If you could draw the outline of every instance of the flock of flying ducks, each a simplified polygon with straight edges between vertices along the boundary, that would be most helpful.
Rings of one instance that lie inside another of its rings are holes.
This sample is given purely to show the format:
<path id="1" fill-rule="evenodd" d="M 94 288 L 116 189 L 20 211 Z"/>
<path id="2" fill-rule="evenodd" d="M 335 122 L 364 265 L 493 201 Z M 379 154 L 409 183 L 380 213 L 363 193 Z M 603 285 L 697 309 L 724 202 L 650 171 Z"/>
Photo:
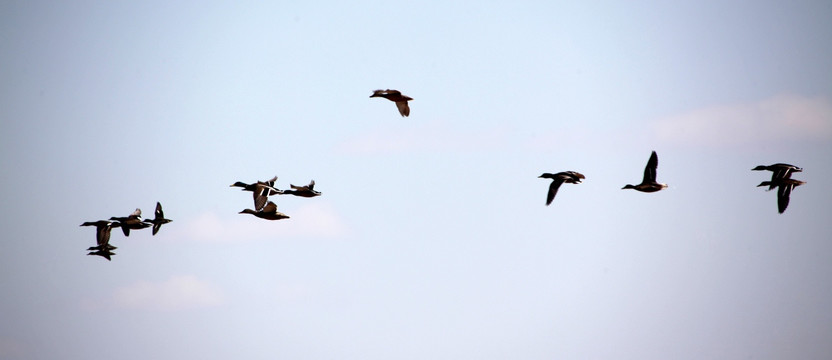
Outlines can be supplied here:
<path id="1" fill-rule="evenodd" d="M 796 187 L 806 183 L 799 180 L 791 179 L 791 174 L 795 172 L 801 172 L 803 169 L 793 165 L 780 163 L 769 165 L 759 165 L 752 169 L 756 171 L 768 170 L 772 172 L 771 180 L 760 183 L 758 187 L 768 186 L 767 192 L 778 187 L 778 211 L 782 214 L 786 209 L 789 203 L 791 191 Z M 657 182 L 656 177 L 658 162 L 657 152 L 653 151 L 644 170 L 644 175 L 641 183 L 636 185 L 627 184 L 621 189 L 633 189 L 642 192 L 650 193 L 659 191 L 668 187 L 667 184 Z M 566 171 L 553 174 L 551 173 L 544 173 L 538 177 L 552 179 L 548 192 L 546 202 L 547 206 L 551 204 L 555 197 L 560 186 L 564 183 L 578 184 L 586 177 L 582 174 L 574 171 Z"/>
<path id="2" fill-rule="evenodd" d="M 100 220 L 92 222 L 85 222 L 79 226 L 95 226 L 97 245 L 88 248 L 89 253 L 86 255 L 95 255 L 104 257 L 109 261 L 114 253 L 111 251 L 118 248 L 109 244 L 110 236 L 112 228 L 121 228 L 124 235 L 129 237 L 131 229 L 136 230 L 147 228 L 152 226 L 152 235 L 156 235 L 162 225 L 171 222 L 172 220 L 164 218 L 164 215 L 161 204 L 157 202 L 155 210 L 155 215 L 153 219 L 141 219 L 141 210 L 138 208 L 131 214 L 125 217 L 112 217 L 108 220 Z"/>
<path id="3" fill-rule="evenodd" d="M 289 216 L 277 211 L 277 206 L 274 202 L 267 200 L 270 195 L 293 195 L 306 198 L 320 196 L 321 192 L 314 190 L 315 182 L 313 179 L 307 186 L 297 186 L 290 184 L 291 189 L 281 190 L 274 187 L 277 178 L 276 176 L 271 179 L 266 181 L 260 181 L 250 184 L 243 183 L 238 181 L 231 185 L 231 187 L 241 187 L 243 191 L 252 191 L 255 209 L 245 209 L 239 212 L 241 214 L 250 214 L 263 219 L 272 220 L 279 220 L 289 218 Z"/>
<path id="4" fill-rule="evenodd" d="M 306 198 L 320 196 L 321 192 L 314 190 L 315 183 L 314 179 L 307 186 L 297 186 L 290 184 L 290 189 L 280 190 L 275 187 L 276 176 L 271 179 L 248 184 L 238 181 L 231 185 L 253 193 L 254 209 L 243 209 L 239 214 L 250 214 L 266 220 L 278 220 L 290 218 L 289 216 L 277 211 L 277 205 L 267 198 L 273 195 L 293 195 Z M 85 222 L 80 226 L 96 226 L 97 246 L 88 247 L 89 255 L 98 255 L 110 260 L 116 247 L 109 244 L 111 228 L 120 227 L 126 237 L 132 229 L 141 229 L 153 226 L 152 235 L 156 234 L 162 225 L 172 221 L 164 218 L 161 204 L 157 202 L 154 219 L 141 219 L 141 210 L 137 208 L 132 214 L 126 217 L 112 217 L 108 220 L 101 220 L 93 222 Z M 790 164 L 779 163 L 771 165 L 760 165 L 752 169 L 758 171 L 766 170 L 772 172 L 771 180 L 760 183 L 758 187 L 768 186 L 767 192 L 777 187 L 778 211 L 782 214 L 788 206 L 791 191 L 806 182 L 790 178 L 793 172 L 801 172 L 802 168 Z M 642 182 L 636 185 L 627 184 L 621 189 L 632 189 L 642 192 L 651 193 L 666 189 L 668 185 L 656 181 L 658 155 L 653 150 L 645 168 Z M 548 190 L 546 201 L 547 206 L 553 202 L 558 190 L 563 183 L 578 184 L 586 177 L 582 174 L 574 171 L 564 171 L 553 174 L 545 173 L 538 177 L 552 180 Z M 402 117 L 409 117 L 410 111 L 408 103 L 412 98 L 401 94 L 398 90 L 388 89 L 384 90 L 374 90 L 370 98 L 381 97 L 393 101 Z"/>

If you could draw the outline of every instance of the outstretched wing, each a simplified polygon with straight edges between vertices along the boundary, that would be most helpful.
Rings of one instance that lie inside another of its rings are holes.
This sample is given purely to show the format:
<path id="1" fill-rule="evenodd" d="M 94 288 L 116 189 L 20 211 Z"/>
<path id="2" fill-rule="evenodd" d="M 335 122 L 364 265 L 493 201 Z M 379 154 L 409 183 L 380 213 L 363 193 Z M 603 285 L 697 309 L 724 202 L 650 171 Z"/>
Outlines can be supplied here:
<path id="1" fill-rule="evenodd" d="M 161 204 L 159 203 L 161 202 L 157 202 L 155 210 L 155 219 L 164 219 L 164 216 Z"/>
<path id="2" fill-rule="evenodd" d="M 647 164 L 644 171 L 643 183 L 650 183 L 656 181 L 656 173 L 658 162 L 657 152 L 653 151 Z"/>
<path id="3" fill-rule="evenodd" d="M 253 196 L 255 211 L 260 211 L 266 204 L 268 200 L 268 196 L 271 188 L 260 183 L 259 182 L 253 192 Z"/>
<path id="4" fill-rule="evenodd" d="M 407 101 L 397 101 L 395 103 L 398 109 L 398 110 L 403 117 L 408 117 L 410 112 L 409 106 Z"/>
<path id="5" fill-rule="evenodd" d="M 547 196 L 546 205 L 550 205 L 553 201 L 556 195 L 559 188 L 563 182 L 563 179 L 560 177 L 556 177 L 558 178 L 553 179 L 552 183 L 550 184 Z"/>
<path id="6" fill-rule="evenodd" d="M 788 206 L 790 199 L 790 195 L 792 188 L 793 190 L 794 185 L 788 184 L 781 184 L 778 189 L 778 209 L 779 213 L 783 213 Z"/>
<path id="7" fill-rule="evenodd" d="M 271 201 L 269 201 L 260 211 L 264 213 L 274 213 L 277 211 L 277 207 L 275 203 Z"/>

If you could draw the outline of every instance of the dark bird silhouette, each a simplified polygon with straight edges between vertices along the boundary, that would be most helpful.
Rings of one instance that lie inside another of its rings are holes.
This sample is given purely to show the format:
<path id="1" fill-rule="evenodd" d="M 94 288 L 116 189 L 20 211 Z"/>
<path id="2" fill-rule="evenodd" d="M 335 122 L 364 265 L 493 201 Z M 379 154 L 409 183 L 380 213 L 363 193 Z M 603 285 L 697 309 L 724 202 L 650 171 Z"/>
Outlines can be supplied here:
<path id="1" fill-rule="evenodd" d="M 112 217 L 108 220 L 118 221 L 123 232 L 125 236 L 129 236 L 130 230 L 133 229 L 143 229 L 151 226 L 152 224 L 143 222 L 141 218 L 141 211 L 138 207 L 132 214 L 126 217 Z"/>
<path id="2" fill-rule="evenodd" d="M 407 96 L 403 95 L 397 90 L 388 89 L 386 90 L 375 90 L 369 98 L 376 97 L 382 97 L 394 102 L 396 105 L 402 117 L 408 117 L 410 112 L 408 101 L 413 100 L 413 99 Z"/>
<path id="3" fill-rule="evenodd" d="M 102 250 L 99 250 L 88 253 L 87 255 L 92 255 L 101 256 L 105 258 L 109 261 L 111 261 L 111 256 L 116 255 L 116 253 L 111 252 L 110 249 L 106 249 Z"/>
<path id="4" fill-rule="evenodd" d="M 243 214 L 251 214 L 255 216 L 263 219 L 272 220 L 277 220 L 289 218 L 286 214 L 281 213 L 277 211 L 277 205 L 273 202 L 269 201 L 261 210 L 257 211 L 249 209 L 245 209 L 238 213 Z"/>
<path id="5" fill-rule="evenodd" d="M 637 185 L 626 184 L 622 189 L 634 189 L 643 192 L 654 192 L 659 191 L 668 187 L 668 184 L 658 183 L 656 180 L 656 176 L 658 161 L 657 153 L 653 150 L 645 168 L 642 182 Z"/>
<path id="6" fill-rule="evenodd" d="M 157 202 L 155 210 L 155 215 L 154 219 L 145 219 L 144 222 L 152 224 L 152 235 L 155 235 L 159 230 L 163 224 L 170 223 L 172 220 L 164 218 L 164 214 L 160 202 Z"/>
<path id="7" fill-rule="evenodd" d="M 764 171 L 762 170 L 772 171 L 772 175 L 769 187 L 766 191 L 769 191 L 777 187 L 776 183 L 778 179 L 789 179 L 794 172 L 802 172 L 803 169 L 799 167 L 793 165 L 781 163 L 778 163 L 770 165 L 759 165 L 751 170 L 758 171 Z"/>
<path id="8" fill-rule="evenodd" d="M 315 182 L 313 179 L 309 184 L 305 186 L 296 186 L 290 183 L 291 190 L 283 190 L 281 194 L 289 194 L 297 196 L 306 197 L 311 197 L 320 196 L 321 192 L 314 190 Z"/>
<path id="9" fill-rule="evenodd" d="M 79 226 L 95 226 L 97 230 L 96 235 L 97 246 L 89 247 L 87 250 L 91 252 L 87 255 L 97 255 L 106 258 L 108 261 L 111 260 L 111 255 L 116 255 L 110 251 L 118 248 L 117 247 L 110 245 L 109 242 L 112 227 L 120 227 L 119 223 L 103 220 L 93 222 L 85 222 Z"/>
<path id="10" fill-rule="evenodd" d="M 567 183 L 576 184 L 581 183 L 581 179 L 585 179 L 584 175 L 580 173 L 572 171 L 566 171 L 553 174 L 549 173 L 545 173 L 539 176 L 539 178 L 545 178 L 552 179 L 548 192 L 546 202 L 547 206 L 551 204 L 556 195 L 559 188 L 563 183 Z"/>
<path id="11" fill-rule="evenodd" d="M 94 246 L 87 249 L 89 251 L 107 249 L 116 249 L 116 247 L 109 244 L 110 235 L 112 227 L 120 227 L 120 223 L 104 220 L 101 220 L 93 222 L 85 222 L 79 226 L 95 226 L 97 231 L 96 232 L 96 236 L 97 246 Z"/>
<path id="12" fill-rule="evenodd" d="M 791 191 L 796 187 L 804 184 L 807 182 L 788 178 L 783 178 L 772 181 L 765 181 L 759 184 L 758 187 L 766 186 L 778 188 L 777 198 L 778 200 L 778 212 L 782 214 L 785 211 L 789 204 Z"/>
<path id="13" fill-rule="evenodd" d="M 248 184 L 238 181 L 229 186 L 232 187 L 241 187 L 243 191 L 255 191 L 258 187 L 258 185 L 264 185 L 269 188 L 270 192 L 267 196 L 275 195 L 276 194 L 280 194 L 282 191 L 274 187 L 274 185 L 277 179 L 277 175 L 271 179 L 266 181 L 258 181 L 252 184 Z"/>

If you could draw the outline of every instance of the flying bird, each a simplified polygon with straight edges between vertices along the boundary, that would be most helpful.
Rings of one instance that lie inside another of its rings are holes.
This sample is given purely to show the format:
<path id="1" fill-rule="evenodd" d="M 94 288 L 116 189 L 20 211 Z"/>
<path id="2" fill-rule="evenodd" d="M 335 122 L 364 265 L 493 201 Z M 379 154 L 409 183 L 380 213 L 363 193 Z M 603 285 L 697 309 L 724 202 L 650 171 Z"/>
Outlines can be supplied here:
<path id="1" fill-rule="evenodd" d="M 553 174 L 549 173 L 545 173 L 539 176 L 539 178 L 545 178 L 552 179 L 548 192 L 546 202 L 547 206 L 551 204 L 556 195 L 559 188 L 563 183 L 567 183 L 576 184 L 581 183 L 581 179 L 585 179 L 584 175 L 580 173 L 572 171 L 566 171 Z"/>
<path id="2" fill-rule="evenodd" d="M 296 186 L 290 183 L 291 190 L 283 190 L 282 194 L 289 194 L 297 196 L 306 197 L 311 197 L 320 196 L 321 192 L 314 190 L 315 182 L 313 179 L 309 184 L 305 186 Z"/>
<path id="3" fill-rule="evenodd" d="M 151 226 L 152 224 L 143 222 L 141 218 L 141 211 L 138 207 L 132 214 L 126 217 L 112 217 L 108 220 L 118 221 L 123 232 L 125 236 L 129 236 L 130 230 L 133 229 L 143 229 Z"/>
<path id="4" fill-rule="evenodd" d="M 155 210 L 155 215 L 154 219 L 145 219 L 144 222 L 152 224 L 152 235 L 155 235 L 159 230 L 163 224 L 170 223 L 172 220 L 164 218 L 164 214 L 160 202 L 157 202 Z"/>
<path id="5" fill-rule="evenodd" d="M 382 97 L 394 102 L 396 105 L 402 117 L 408 117 L 410 112 L 408 101 L 413 100 L 413 99 L 407 96 L 403 95 L 397 90 L 388 89 L 386 90 L 375 90 L 369 98 L 378 97 Z"/>
<path id="6" fill-rule="evenodd" d="M 267 196 L 275 195 L 276 194 L 280 194 L 282 191 L 274 187 L 274 185 L 277 179 L 277 175 L 271 179 L 266 181 L 258 181 L 252 184 L 248 184 L 238 181 L 229 186 L 232 187 L 241 187 L 243 191 L 255 191 L 258 187 L 258 185 L 264 185 L 269 188 L 269 193 Z"/>
<path id="7" fill-rule="evenodd" d="M 758 171 L 764 171 L 762 170 L 772 171 L 771 181 L 767 183 L 769 183 L 767 191 L 774 189 L 777 185 L 776 183 L 778 179 L 789 179 L 792 173 L 797 172 L 802 172 L 803 169 L 799 167 L 793 165 L 781 163 L 778 163 L 770 165 L 759 165 L 751 170 Z"/>
<path id="8" fill-rule="evenodd" d="M 255 216 L 263 219 L 272 220 L 277 220 L 289 218 L 286 214 L 281 213 L 277 211 L 277 205 L 273 202 L 269 201 L 261 210 L 257 211 L 249 209 L 245 209 L 238 213 L 243 214 L 251 214 Z"/>
<path id="9" fill-rule="evenodd" d="M 110 235 L 112 227 L 119 227 L 120 223 L 104 220 L 101 220 L 93 222 L 85 222 L 79 226 L 96 226 L 96 236 L 97 246 L 89 247 L 87 250 L 91 252 L 87 255 L 96 255 L 104 257 L 109 261 L 111 259 L 111 255 L 116 255 L 110 251 L 118 248 L 109 244 Z"/>
<path id="10" fill-rule="evenodd" d="M 654 192 L 659 191 L 668 187 L 668 184 L 658 183 L 656 180 L 656 172 L 658 161 L 657 153 L 653 150 L 645 168 L 642 182 L 637 185 L 626 184 L 622 189 L 634 189 L 643 192 Z"/>
<path id="11" fill-rule="evenodd" d="M 784 178 L 782 179 L 778 179 L 774 181 L 765 181 L 759 184 L 758 187 L 769 186 L 770 188 L 777 187 L 778 189 L 777 197 L 778 201 L 778 212 L 782 214 L 785 211 L 789 204 L 791 191 L 796 187 L 804 184 L 807 182 L 788 178 Z"/>

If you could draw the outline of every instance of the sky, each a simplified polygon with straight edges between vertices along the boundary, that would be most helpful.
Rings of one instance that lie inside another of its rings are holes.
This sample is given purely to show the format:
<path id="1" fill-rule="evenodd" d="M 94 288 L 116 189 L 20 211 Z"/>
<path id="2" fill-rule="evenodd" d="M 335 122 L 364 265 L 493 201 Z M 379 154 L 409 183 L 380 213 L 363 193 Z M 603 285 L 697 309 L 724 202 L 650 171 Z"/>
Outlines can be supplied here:
<path id="1" fill-rule="evenodd" d="M 0 358 L 6 359 L 531 359 L 819 359 L 832 357 L 832 192 L 826 184 L 832 176 L 832 3 L 825 1 L 705 1 L 692 2 L 534 1 L 469 3 L 452 1 L 250 2 L 0 1 L 0 153 L 2 206 L 0 212 Z M 112 233 L 111 243 L 119 248 L 111 261 L 85 254 L 96 233 L 80 223 L 129 214 L 139 207 L 148 218 L 158 200 L 171 221 L 154 236 L 147 230 Z M 275 177 L 279 189 L 315 181 L 320 198 L 272 197 L 289 219 L 271 222 L 238 212 L 253 206 L 250 194 L 228 185 Z M 755 186 L 771 175 L 749 169 L 781 161 L 805 168 L 793 177 L 807 182 L 793 191 L 788 211 L 778 215 L 776 194 Z M 658 179 L 670 188 L 650 194 L 620 188 L 639 182 L 651 151 L 659 153 Z M 587 175 L 582 184 L 563 184 L 552 206 L 544 206 L 549 182 L 538 175 L 569 170 Z M 413 98 L 410 117 L 400 117 L 393 102 L 368 96 L 389 87 Z"/>

